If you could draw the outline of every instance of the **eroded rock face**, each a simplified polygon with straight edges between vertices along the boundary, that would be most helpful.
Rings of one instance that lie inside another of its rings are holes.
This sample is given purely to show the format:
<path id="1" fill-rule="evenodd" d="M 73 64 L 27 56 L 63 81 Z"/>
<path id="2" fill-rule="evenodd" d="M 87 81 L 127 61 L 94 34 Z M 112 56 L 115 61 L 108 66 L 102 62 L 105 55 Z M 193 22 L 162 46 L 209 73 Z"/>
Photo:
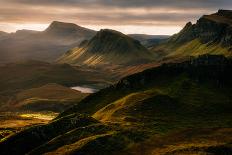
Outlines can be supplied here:
<path id="1" fill-rule="evenodd" d="M 223 30 L 225 29 L 226 25 L 215 22 L 209 19 L 205 16 L 206 17 L 201 18 L 194 27 L 194 32 L 196 37 L 200 39 L 203 43 L 214 42 L 221 38 L 220 37 L 222 33 Z"/>
<path id="2" fill-rule="evenodd" d="M 215 43 L 213 42 L 220 43 L 223 47 L 228 47 L 232 46 L 232 11 L 226 10 L 220 10 L 216 13 L 211 15 L 205 15 L 201 18 L 198 20 L 196 24 L 188 23 L 186 25 L 182 31 L 178 34 L 172 38 L 171 37 L 170 41 L 174 41 L 177 43 L 184 43 L 195 39 L 199 39 L 202 43 Z"/>
<path id="3" fill-rule="evenodd" d="M 219 10 L 217 14 L 221 16 L 222 16 L 232 19 L 232 10 Z"/>

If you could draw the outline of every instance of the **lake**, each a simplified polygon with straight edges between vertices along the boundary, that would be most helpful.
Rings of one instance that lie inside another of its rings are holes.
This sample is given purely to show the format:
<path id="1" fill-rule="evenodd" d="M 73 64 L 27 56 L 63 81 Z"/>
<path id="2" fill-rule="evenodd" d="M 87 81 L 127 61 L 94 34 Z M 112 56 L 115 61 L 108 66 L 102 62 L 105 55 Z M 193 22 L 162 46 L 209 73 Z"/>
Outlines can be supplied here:
<path id="1" fill-rule="evenodd" d="M 98 89 L 96 89 L 88 87 L 78 86 L 74 86 L 76 87 L 71 87 L 71 89 L 81 91 L 79 92 L 86 93 L 94 93 L 98 91 Z"/>

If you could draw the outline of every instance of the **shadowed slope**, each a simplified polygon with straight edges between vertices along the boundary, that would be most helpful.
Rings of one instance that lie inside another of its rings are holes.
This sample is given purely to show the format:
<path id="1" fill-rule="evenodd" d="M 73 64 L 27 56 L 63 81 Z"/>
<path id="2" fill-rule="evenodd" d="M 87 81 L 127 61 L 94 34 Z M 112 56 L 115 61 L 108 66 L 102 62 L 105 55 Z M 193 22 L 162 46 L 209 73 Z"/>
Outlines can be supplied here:
<path id="1" fill-rule="evenodd" d="M 68 52 L 62 57 L 59 60 L 60 63 L 67 63 L 79 65 L 101 65 L 110 64 L 115 65 L 124 64 L 131 64 L 140 63 L 152 60 L 152 54 L 144 47 L 140 44 L 140 42 L 133 39 L 119 32 L 112 30 L 111 30 L 105 29 L 107 30 L 102 30 L 97 33 L 90 41 L 84 43 L 78 48 L 73 49 Z"/>
<path id="2" fill-rule="evenodd" d="M 53 138 L 44 140 L 40 143 L 22 151 L 34 153 L 39 152 L 52 154 L 56 153 L 63 154 L 115 154 L 131 154 L 136 147 L 143 149 L 142 143 L 152 146 L 143 148 L 148 152 L 158 149 L 153 142 L 156 140 L 152 139 L 157 136 L 157 140 L 162 141 L 163 136 L 170 136 L 175 137 L 172 133 L 178 131 L 183 131 L 189 129 L 194 132 L 193 137 L 196 141 L 188 143 L 196 146 L 194 148 L 212 151 L 216 150 L 222 153 L 225 149 L 216 149 L 221 146 L 227 146 L 231 139 L 214 139 L 214 143 L 210 142 L 213 133 L 208 133 L 205 139 L 208 140 L 204 148 L 197 144 L 198 134 L 196 130 L 203 131 L 207 128 L 219 128 L 223 129 L 232 127 L 232 117 L 231 112 L 232 108 L 231 83 L 232 73 L 231 75 L 232 61 L 222 56 L 216 56 L 204 55 L 195 59 L 191 59 L 183 63 L 165 64 L 159 67 L 147 70 L 143 72 L 126 77 L 119 81 L 118 83 L 89 96 L 58 116 L 54 122 L 58 122 L 63 119 L 72 120 L 71 116 L 81 113 L 92 116 L 98 121 L 95 123 L 82 126 L 87 131 L 86 136 L 80 137 L 80 129 L 76 128 L 68 129 L 58 135 L 51 134 Z M 3 141 L 0 145 L 1 148 L 8 153 L 5 148 L 11 148 L 13 145 L 22 147 L 14 149 L 21 151 L 21 149 L 26 143 L 30 143 L 30 139 L 23 137 L 22 132 Z M 183 148 L 191 151 L 193 149 L 184 144 L 185 137 L 176 150 L 167 151 L 178 154 L 184 152 Z M 28 133 L 26 137 L 34 136 L 33 133 L 42 132 L 43 130 L 32 129 L 23 131 Z M 107 130 L 95 124 L 103 123 Z M 161 146 L 167 144 L 164 142 L 160 142 Z M 226 132 L 220 132 L 228 135 L 230 134 Z M 173 144 L 177 145 L 174 138 Z M 53 123 L 46 125 L 50 127 Z M 68 139 L 67 142 L 61 138 Z M 146 142 L 150 137 L 151 141 Z M 165 146 L 169 149 L 172 146 Z M 96 127 L 91 127 L 88 125 L 93 125 Z M 47 136 L 51 132 L 46 132 Z M 189 134 L 182 133 L 184 136 Z M 65 125 L 69 126 L 70 122 Z"/>
<path id="3" fill-rule="evenodd" d="M 55 84 L 46 84 L 46 85 L 36 88 L 35 88 L 24 90 L 15 95 L 15 99 L 10 102 L 5 103 L 1 108 L 2 111 L 48 111 L 61 112 L 65 110 L 65 109 L 69 107 L 76 102 L 78 102 L 84 98 L 88 95 L 80 92 L 61 85 Z"/>
<path id="4" fill-rule="evenodd" d="M 73 114 L 73 115 L 68 116 L 58 120 L 56 120 L 47 125 L 38 126 L 32 127 L 12 136 L 8 139 L 8 141 L 3 142 L 0 147 L 1 153 L 2 154 L 24 154 L 34 148 L 50 140 L 55 137 L 65 133 L 73 129 L 97 123 L 97 121 L 92 118 L 82 115 L 77 114 Z M 9 148 L 8 146 L 12 146 L 11 150 L 6 149 Z M 30 145 L 25 146 L 26 143 L 27 145 L 30 140 Z"/>
<path id="5" fill-rule="evenodd" d="M 102 72 L 89 69 L 85 70 L 80 67 L 73 67 L 67 64 L 52 64 L 44 62 L 36 61 L 24 61 L 26 62 L 12 63 L 0 66 L 0 102 L 1 110 L 8 108 L 14 109 L 15 106 L 26 103 L 39 103 L 36 101 L 39 101 L 41 105 L 51 105 L 42 103 L 47 103 L 47 101 L 53 105 L 59 100 L 59 103 L 62 105 L 68 101 L 67 98 L 71 97 L 72 103 L 74 98 L 74 90 L 70 90 L 68 87 L 74 86 L 89 85 L 99 85 L 100 89 L 109 82 L 104 78 L 108 78 Z M 54 83 L 59 84 L 57 85 L 49 86 L 50 83 Z M 58 108 L 59 112 L 62 109 Z M 58 85 L 60 85 L 67 86 L 65 87 Z M 56 100 L 53 99 L 56 98 Z"/>
<path id="6" fill-rule="evenodd" d="M 189 56 L 195 56 L 205 54 L 215 54 L 219 55 L 222 54 L 226 56 L 232 56 L 231 52 L 232 46 L 232 10 L 219 10 L 218 12 L 210 15 L 204 15 L 198 20 L 196 24 L 192 24 L 191 22 L 187 23 L 186 25 L 178 34 L 174 35 L 164 43 L 153 47 L 152 51 L 156 53 L 160 54 L 161 57 L 174 58 L 179 58 Z"/>
<path id="7" fill-rule="evenodd" d="M 77 25 L 70 23 L 65 23 L 56 21 L 51 23 L 49 27 L 43 32 L 26 30 L 20 30 L 15 33 L 6 34 L 2 35 L 0 33 L 0 55 L 1 53 L 0 61 L 5 63 L 6 62 L 12 62 L 24 60 L 30 60 L 32 59 L 52 62 L 54 61 L 68 50 L 68 49 L 76 47 L 82 40 L 89 39 L 97 33 L 95 31 L 81 27 Z"/>

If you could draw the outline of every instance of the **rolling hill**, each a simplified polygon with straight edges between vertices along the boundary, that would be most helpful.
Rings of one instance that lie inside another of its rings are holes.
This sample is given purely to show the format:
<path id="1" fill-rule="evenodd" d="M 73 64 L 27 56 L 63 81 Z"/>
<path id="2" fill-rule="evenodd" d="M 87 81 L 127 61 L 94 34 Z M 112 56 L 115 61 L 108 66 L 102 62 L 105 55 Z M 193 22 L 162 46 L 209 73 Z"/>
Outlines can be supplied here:
<path id="1" fill-rule="evenodd" d="M 69 95 L 74 96 L 70 99 L 74 99 L 76 94 L 77 98 L 83 95 L 78 95 L 68 88 L 67 87 L 87 85 L 93 85 L 97 88 L 102 88 L 114 81 L 111 77 L 105 76 L 104 72 L 89 69 L 78 67 L 74 67 L 67 64 L 53 64 L 45 62 L 37 61 L 23 61 L 21 62 L 13 63 L 9 63 L 0 65 L 0 103 L 1 111 L 8 109 L 19 110 L 15 106 L 25 103 L 24 101 L 27 101 L 27 103 L 34 103 L 34 101 L 41 101 L 41 103 L 46 103 L 46 100 L 50 100 L 52 104 L 56 102 L 63 104 L 62 102 L 66 100 Z M 67 96 L 65 97 L 59 93 L 63 92 Z M 48 85 L 52 83 L 56 84 L 58 85 Z M 37 98 L 36 100 L 32 100 L 33 98 Z M 60 94 L 60 97 L 56 96 Z M 53 96 L 55 98 L 50 98 Z M 48 96 L 45 95 L 50 95 L 50 97 Z M 26 96 L 26 98 L 24 97 L 21 96 Z"/>
<path id="2" fill-rule="evenodd" d="M 1 57 L 0 59 L 1 63 L 12 62 L 26 60 L 38 60 L 51 62 L 54 61 L 63 54 L 69 49 L 75 47 L 83 40 L 88 39 L 95 35 L 95 31 L 81 27 L 77 25 L 70 23 L 66 23 L 55 21 L 50 24 L 50 26 L 46 30 L 41 32 L 28 30 L 20 30 L 15 33 L 0 33 L 0 51 Z"/>
<path id="3" fill-rule="evenodd" d="M 46 125 L 32 127 L 7 138 L 0 143 L 0 149 L 2 154 L 51 154 L 91 154 L 95 155 L 104 154 L 179 154 L 232 154 L 231 140 L 232 124 L 231 84 L 232 73 L 231 75 L 232 60 L 223 56 L 211 55 L 204 55 L 197 58 L 191 58 L 185 62 L 164 64 L 158 67 L 146 70 L 142 72 L 124 78 L 117 83 L 87 97 L 62 113 L 54 120 L 50 123 Z"/>
<path id="4" fill-rule="evenodd" d="M 185 27 L 177 34 L 169 38 L 166 42 L 159 45 L 153 47 L 152 51 L 160 55 L 160 58 L 176 58 L 192 56 L 196 56 L 206 54 L 215 54 L 219 55 L 222 54 L 226 56 L 232 56 L 232 51 L 231 53 L 232 45 L 232 10 L 219 10 L 218 12 L 210 15 L 205 15 L 200 18 L 195 24 L 190 23 L 192 22 L 187 23 Z"/>
<path id="5" fill-rule="evenodd" d="M 116 31 L 112 30 L 105 29 L 98 32 L 93 38 L 88 41 L 82 42 L 80 46 L 69 51 L 62 56 L 58 61 L 60 63 L 67 63 L 75 65 L 99 66 L 112 65 L 129 65 L 138 64 L 150 61 L 154 59 L 152 54 L 143 46 L 141 45 L 139 41 L 135 40 L 128 36 Z"/>
<path id="6" fill-rule="evenodd" d="M 1 111 L 32 111 L 37 112 L 46 111 L 61 112 L 63 111 L 75 103 L 80 101 L 87 96 L 88 96 L 88 94 L 82 93 L 80 92 L 61 85 L 50 83 L 52 84 L 47 84 L 37 88 L 34 88 L 23 90 L 16 94 L 14 99 L 11 99 L 11 102 L 4 103 L 1 107 Z"/>

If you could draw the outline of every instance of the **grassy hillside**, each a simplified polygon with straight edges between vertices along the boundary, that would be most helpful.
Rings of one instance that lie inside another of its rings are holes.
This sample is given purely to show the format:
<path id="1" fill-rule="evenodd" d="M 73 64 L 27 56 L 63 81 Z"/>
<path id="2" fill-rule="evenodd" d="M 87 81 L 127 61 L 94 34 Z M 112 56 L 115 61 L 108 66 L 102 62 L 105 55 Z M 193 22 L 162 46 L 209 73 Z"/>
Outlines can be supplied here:
<path id="1" fill-rule="evenodd" d="M 62 111 L 75 102 L 77 102 L 84 98 L 86 95 L 68 88 L 67 87 L 87 85 L 90 85 L 97 88 L 101 88 L 107 85 L 113 81 L 113 77 L 112 79 L 110 73 L 109 76 L 105 76 L 104 72 L 91 69 L 84 69 L 80 67 L 73 67 L 69 65 L 65 64 L 52 64 L 44 62 L 36 61 L 27 61 L 23 62 L 5 64 L 0 66 L 0 103 L 1 111 L 12 110 L 33 110 L 37 111 L 46 110 L 50 110 L 58 112 Z"/>
<path id="2" fill-rule="evenodd" d="M 23 111 L 21 110 L 28 111 L 49 111 L 60 112 L 62 111 L 76 102 L 78 102 L 84 98 L 88 95 L 72 89 L 56 84 L 48 84 L 41 87 L 24 90 L 15 95 L 15 99 L 10 102 L 3 104 L 1 108 L 2 111 L 13 111 L 17 110 Z"/>
<path id="3" fill-rule="evenodd" d="M 231 84 L 231 73 L 232 61 L 222 56 L 216 56 L 204 55 L 195 59 L 191 59 L 182 63 L 166 64 L 122 79 L 118 83 L 89 96 L 61 114 L 51 123 L 47 125 L 34 128 L 30 128 L 13 136 L 8 138 L 0 143 L 0 150 L 3 150 L 3 154 L 19 152 L 18 154 L 29 152 L 29 154 L 44 153 L 53 154 L 55 153 L 64 154 L 138 154 L 143 150 L 143 154 L 166 154 L 191 154 L 195 153 L 216 154 L 231 153 L 231 138 L 222 138 L 230 135 L 232 126 L 232 117 L 231 113 L 232 107 Z M 78 112 L 88 116 L 93 123 L 83 125 L 80 121 L 74 121 L 73 118 Z M 55 125 L 63 126 L 63 120 L 67 121 L 66 126 L 71 126 L 71 128 L 66 128 L 62 131 L 52 126 Z M 30 139 L 35 136 L 40 139 L 29 147 L 24 145 L 31 141 Z M 13 146 L 18 146 L 11 150 L 6 149 Z M 75 127 L 69 122 L 76 122 Z M 66 138 L 66 141 L 61 140 Z"/>
<path id="4" fill-rule="evenodd" d="M 219 55 L 223 55 L 227 57 L 231 57 L 232 56 L 229 47 L 224 47 L 220 44 L 214 43 L 208 43 L 206 44 L 202 43 L 199 39 L 195 39 L 191 41 L 183 44 L 168 43 L 161 45 L 158 46 L 153 49 L 158 55 L 159 53 L 160 58 L 164 59 L 179 59 L 187 57 L 191 57 L 191 56 L 195 57 L 201 55 L 208 54 Z"/>
<path id="5" fill-rule="evenodd" d="M 109 30 L 105 29 L 107 30 L 102 30 L 97 33 L 91 40 L 87 41 L 80 46 L 80 47 L 72 49 L 62 56 L 58 61 L 61 63 L 67 63 L 77 65 L 84 65 L 93 66 L 106 65 L 104 66 L 111 65 L 127 65 L 138 64 L 146 62 L 148 62 L 154 59 L 153 55 L 143 46 L 141 45 L 139 41 L 135 40 L 128 36 L 116 31 L 112 30 Z"/>
<path id="6" fill-rule="evenodd" d="M 175 132 L 162 136 L 157 135 L 146 141 L 138 145 L 136 145 L 131 148 L 126 152 L 121 154 L 139 155 L 143 154 L 156 155 L 164 155 L 168 154 L 177 155 L 199 155 L 203 154 L 210 155 L 217 155 L 221 154 L 224 155 L 231 154 L 232 152 L 231 140 L 232 129 L 230 128 L 211 128 L 201 129 L 197 128 L 199 129 L 188 129 Z"/>
<path id="7" fill-rule="evenodd" d="M 163 59 L 181 58 L 191 56 L 196 56 L 204 54 L 211 54 L 224 55 L 228 57 L 232 56 L 231 52 L 232 42 L 231 38 L 232 14 L 231 10 L 219 10 L 218 12 L 210 15 L 204 15 L 198 20 L 196 24 L 192 24 L 191 22 L 187 23 L 185 27 L 178 33 L 171 37 L 165 42 L 153 47 L 152 50 L 155 53 L 159 54 L 160 58 Z"/>

